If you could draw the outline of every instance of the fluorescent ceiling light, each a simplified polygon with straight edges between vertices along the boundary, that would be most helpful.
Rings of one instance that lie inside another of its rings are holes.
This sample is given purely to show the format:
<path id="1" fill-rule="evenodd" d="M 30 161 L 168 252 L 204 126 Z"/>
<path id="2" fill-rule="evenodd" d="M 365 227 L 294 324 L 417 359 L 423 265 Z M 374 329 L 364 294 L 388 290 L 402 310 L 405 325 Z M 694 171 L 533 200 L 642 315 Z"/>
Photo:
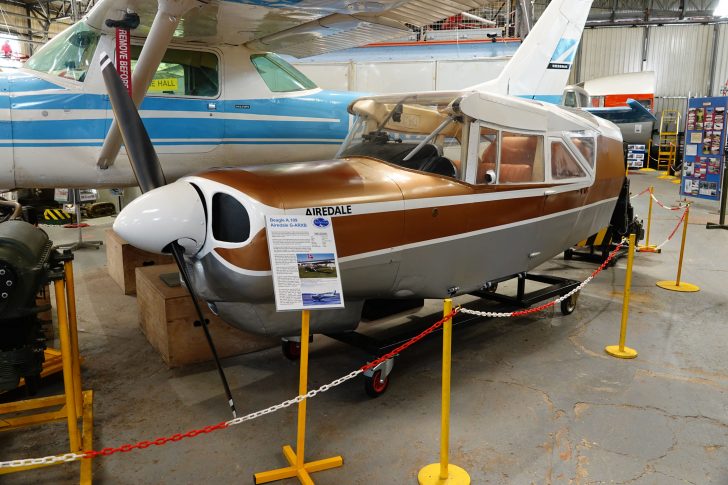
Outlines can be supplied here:
<path id="1" fill-rule="evenodd" d="M 713 13 L 714 17 L 728 17 L 728 0 L 720 0 Z"/>

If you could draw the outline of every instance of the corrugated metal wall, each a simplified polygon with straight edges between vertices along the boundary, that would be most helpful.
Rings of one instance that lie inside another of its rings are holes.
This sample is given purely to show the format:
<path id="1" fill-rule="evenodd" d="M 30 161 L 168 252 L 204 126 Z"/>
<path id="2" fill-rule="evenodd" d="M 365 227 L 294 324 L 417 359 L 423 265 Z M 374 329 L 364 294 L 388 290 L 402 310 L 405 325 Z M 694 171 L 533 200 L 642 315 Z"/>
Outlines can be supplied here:
<path id="1" fill-rule="evenodd" d="M 644 69 L 655 71 L 657 79 L 655 109 L 657 117 L 663 109 L 675 109 L 684 114 L 688 93 L 694 96 L 708 95 L 711 79 L 711 67 L 713 56 L 713 25 L 690 24 L 642 27 L 597 28 L 585 30 L 582 38 L 577 68 L 572 75 L 572 81 L 577 82 L 609 75 L 643 70 L 642 56 L 645 52 Z M 718 95 L 728 76 L 728 25 L 718 25 L 718 36 L 712 94 Z M 647 29 L 647 48 L 644 52 L 645 29 Z"/>
<path id="2" fill-rule="evenodd" d="M 722 89 L 728 89 L 728 24 L 718 25 L 718 34 L 716 48 L 717 56 L 715 56 L 715 71 L 713 79 L 713 88 L 711 94 L 715 96 L 722 95 Z"/>
<path id="3" fill-rule="evenodd" d="M 589 29 L 584 31 L 581 42 L 581 51 L 578 61 L 579 82 L 586 80 L 617 74 L 642 71 L 642 55 L 643 51 L 644 27 L 626 28 L 613 28 Z"/>

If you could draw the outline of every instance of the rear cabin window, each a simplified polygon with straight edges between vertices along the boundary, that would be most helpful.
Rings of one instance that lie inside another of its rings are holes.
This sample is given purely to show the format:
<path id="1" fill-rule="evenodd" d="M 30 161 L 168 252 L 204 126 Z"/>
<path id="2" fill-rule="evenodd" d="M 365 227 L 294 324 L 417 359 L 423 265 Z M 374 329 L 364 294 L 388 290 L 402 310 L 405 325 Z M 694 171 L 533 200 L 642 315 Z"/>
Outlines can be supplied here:
<path id="1" fill-rule="evenodd" d="M 150 95 L 170 95 L 200 97 L 215 97 L 219 91 L 219 61 L 217 56 L 212 52 L 196 51 L 168 48 L 154 76 L 148 91 Z M 134 70 L 141 51 L 141 46 L 132 45 L 132 71 Z"/>
<path id="2" fill-rule="evenodd" d="M 593 168 L 595 164 L 595 158 L 596 154 L 595 145 L 595 138 L 588 136 L 570 136 L 569 138 L 576 148 L 582 155 L 587 162 L 589 167 Z"/>
<path id="3" fill-rule="evenodd" d="M 275 54 L 268 53 L 264 54 L 255 54 L 250 57 L 252 63 L 271 92 L 290 92 L 314 89 L 317 87 L 315 83 L 308 79 L 303 73 Z"/>
<path id="4" fill-rule="evenodd" d="M 501 148 L 500 163 L 498 169 L 498 183 L 533 183 L 544 182 L 544 143 L 542 135 L 525 134 L 503 131 L 501 138 Z"/>
<path id="5" fill-rule="evenodd" d="M 585 177 L 586 174 L 572 154 L 561 141 L 553 141 L 551 144 L 551 177 L 555 180 L 561 180 Z"/>

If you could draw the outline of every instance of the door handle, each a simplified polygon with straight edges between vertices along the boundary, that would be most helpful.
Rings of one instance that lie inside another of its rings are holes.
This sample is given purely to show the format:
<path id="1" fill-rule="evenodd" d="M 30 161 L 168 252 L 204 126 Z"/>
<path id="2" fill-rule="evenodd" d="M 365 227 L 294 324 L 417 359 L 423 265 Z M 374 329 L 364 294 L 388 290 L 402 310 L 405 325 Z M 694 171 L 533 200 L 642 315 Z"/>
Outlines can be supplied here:
<path id="1" fill-rule="evenodd" d="M 553 195 L 557 193 L 556 190 L 551 189 L 547 189 L 544 191 L 544 195 L 547 196 Z"/>
<path id="2" fill-rule="evenodd" d="M 208 110 L 217 110 L 216 103 L 208 103 Z"/>

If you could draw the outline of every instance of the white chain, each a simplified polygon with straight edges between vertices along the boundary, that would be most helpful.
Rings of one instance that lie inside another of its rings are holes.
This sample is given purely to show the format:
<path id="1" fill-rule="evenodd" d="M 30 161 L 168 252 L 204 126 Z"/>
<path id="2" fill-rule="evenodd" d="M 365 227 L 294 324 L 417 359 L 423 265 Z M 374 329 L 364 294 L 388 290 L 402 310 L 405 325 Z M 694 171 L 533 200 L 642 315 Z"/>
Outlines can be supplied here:
<path id="1" fill-rule="evenodd" d="M 461 307 L 459 312 L 461 313 L 490 318 L 503 318 L 512 317 L 515 312 L 490 312 L 473 310 Z M 572 290 L 556 299 L 553 304 L 556 305 L 569 298 L 582 289 L 593 280 L 595 274 L 592 274 Z M 623 244 L 629 240 L 623 237 L 621 243 Z"/>
<path id="2" fill-rule="evenodd" d="M 229 427 L 267 415 L 301 402 L 306 399 L 312 398 L 356 377 L 363 372 L 360 368 L 346 375 L 320 387 L 309 391 L 304 395 L 300 395 L 294 398 L 247 415 L 230 420 L 225 423 Z M 67 453 L 62 455 L 53 455 L 40 458 L 33 458 L 5 461 L 0 461 L 0 468 L 16 468 L 25 467 L 33 465 L 51 465 L 61 463 L 77 461 L 85 457 L 85 453 Z"/>

